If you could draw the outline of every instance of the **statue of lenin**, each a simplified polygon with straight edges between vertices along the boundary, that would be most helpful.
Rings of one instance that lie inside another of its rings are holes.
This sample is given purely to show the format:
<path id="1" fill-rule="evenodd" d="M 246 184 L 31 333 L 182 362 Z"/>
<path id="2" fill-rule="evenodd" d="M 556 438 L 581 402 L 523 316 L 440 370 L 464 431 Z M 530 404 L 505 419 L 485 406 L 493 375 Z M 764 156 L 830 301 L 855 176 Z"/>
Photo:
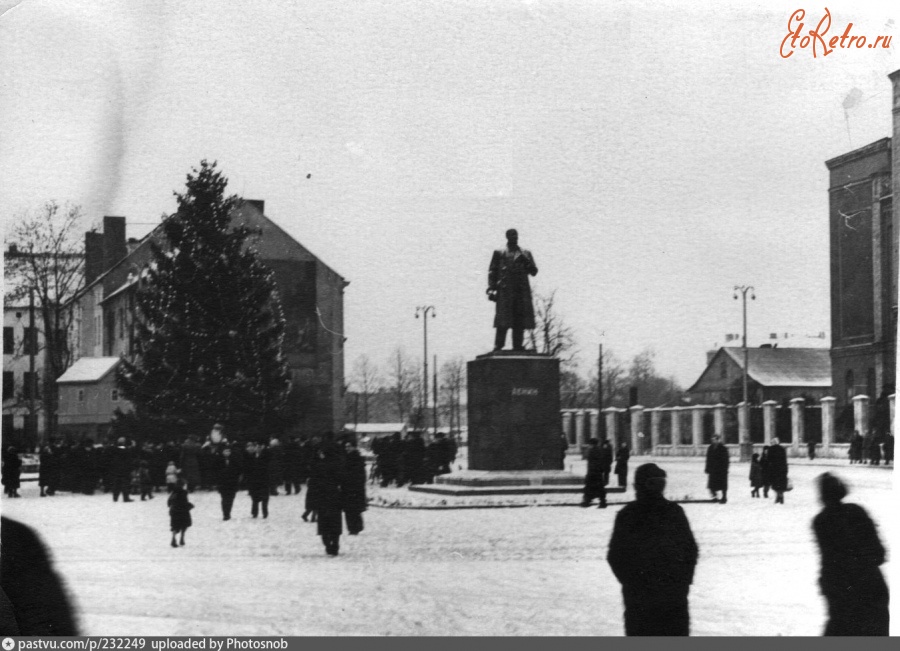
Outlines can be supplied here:
<path id="1" fill-rule="evenodd" d="M 489 269 L 487 294 L 489 299 L 496 302 L 494 325 L 496 332 L 494 350 L 501 350 L 505 344 L 507 330 L 512 329 L 512 340 L 513 350 L 518 351 L 524 350 L 523 343 L 524 330 L 536 327 L 530 287 L 528 277 L 536 275 L 538 271 L 531 253 L 518 247 L 518 233 L 514 228 L 506 232 L 507 246 L 494 251 Z"/>

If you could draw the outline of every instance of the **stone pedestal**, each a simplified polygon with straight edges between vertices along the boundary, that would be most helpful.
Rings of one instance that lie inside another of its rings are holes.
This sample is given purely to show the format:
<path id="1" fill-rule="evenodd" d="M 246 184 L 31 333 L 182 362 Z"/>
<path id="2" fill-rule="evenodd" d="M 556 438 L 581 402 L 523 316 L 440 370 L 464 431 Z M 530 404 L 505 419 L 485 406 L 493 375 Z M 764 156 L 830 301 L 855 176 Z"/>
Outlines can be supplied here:
<path id="1" fill-rule="evenodd" d="M 478 357 L 467 364 L 469 470 L 515 471 L 524 470 L 562 470 L 564 466 L 560 427 L 559 360 L 549 356 L 526 352 L 499 351 Z"/>

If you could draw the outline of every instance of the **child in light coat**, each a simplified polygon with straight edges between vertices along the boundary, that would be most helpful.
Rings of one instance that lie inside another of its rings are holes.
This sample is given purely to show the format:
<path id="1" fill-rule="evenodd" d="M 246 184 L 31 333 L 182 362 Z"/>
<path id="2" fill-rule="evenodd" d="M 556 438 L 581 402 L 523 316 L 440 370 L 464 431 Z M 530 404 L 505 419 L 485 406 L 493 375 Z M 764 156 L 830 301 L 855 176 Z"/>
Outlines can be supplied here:
<path id="1" fill-rule="evenodd" d="M 166 471 L 166 478 L 167 492 L 172 493 L 177 483 L 179 475 L 179 471 L 174 462 L 175 461 L 170 461 L 167 466 Z"/>

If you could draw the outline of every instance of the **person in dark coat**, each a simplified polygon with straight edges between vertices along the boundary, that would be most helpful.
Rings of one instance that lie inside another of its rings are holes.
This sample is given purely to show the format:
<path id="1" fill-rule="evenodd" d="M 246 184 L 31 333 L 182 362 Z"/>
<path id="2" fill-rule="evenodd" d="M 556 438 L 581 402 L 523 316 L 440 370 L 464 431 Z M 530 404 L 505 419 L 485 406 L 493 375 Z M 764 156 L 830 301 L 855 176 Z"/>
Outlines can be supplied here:
<path id="1" fill-rule="evenodd" d="M 257 519 L 261 505 L 262 515 L 264 519 L 268 517 L 268 507 L 270 491 L 269 478 L 269 457 L 263 443 L 249 442 L 246 448 L 243 472 L 249 495 L 252 501 L 251 516 Z"/>
<path id="2" fill-rule="evenodd" d="M 186 531 L 192 524 L 192 520 L 190 511 L 194 508 L 193 504 L 189 502 L 186 488 L 186 484 L 183 479 L 179 479 L 174 489 L 168 499 L 168 503 L 170 518 L 170 527 L 172 534 L 171 547 L 185 546 L 185 535 Z M 176 535 L 180 533 L 180 542 L 176 544 Z"/>
<path id="3" fill-rule="evenodd" d="M 816 456 L 816 449 L 817 443 L 813 440 L 809 440 L 807 446 L 808 456 L 809 460 L 814 460 Z"/>
<path id="4" fill-rule="evenodd" d="M 296 494 L 300 494 L 303 481 L 302 460 L 302 453 L 300 444 L 295 436 L 285 441 L 283 458 L 284 466 L 284 486 L 286 495 Z"/>
<path id="5" fill-rule="evenodd" d="M 754 453 L 751 460 L 749 477 L 751 488 L 751 497 L 757 498 L 760 497 L 759 489 L 763 486 L 763 473 L 759 454 Z"/>
<path id="6" fill-rule="evenodd" d="M 638 466 L 634 476 L 636 500 L 626 505 L 617 514 L 607 556 L 611 569 L 621 585 L 625 609 L 625 631 L 627 636 L 689 636 L 688 596 L 698 557 L 698 548 L 682 507 L 663 498 L 666 472 L 653 463 Z"/>
<path id="7" fill-rule="evenodd" d="M 857 504 L 846 504 L 841 501 L 849 491 L 840 479 L 829 473 L 823 473 L 818 479 L 820 498 L 825 508 L 813 519 L 813 528 L 821 554 L 820 590 L 828 603 L 828 620 L 824 632 L 825 636 L 887 636 L 889 632 L 889 590 L 879 568 L 885 561 L 886 554 L 874 523 L 865 510 Z"/>
<path id="8" fill-rule="evenodd" d="M 181 447 L 180 462 L 178 465 L 181 469 L 185 479 L 187 491 L 192 492 L 199 487 L 201 481 L 199 459 L 201 445 L 195 435 L 190 435 L 184 442 Z"/>
<path id="9" fill-rule="evenodd" d="M 784 494 L 787 490 L 788 478 L 788 466 L 787 457 L 785 449 L 781 446 L 778 438 L 773 438 L 768 449 L 768 470 L 772 488 L 776 494 L 775 503 L 784 503 Z"/>
<path id="10" fill-rule="evenodd" d="M 366 467 L 365 462 L 355 442 L 351 439 L 345 443 L 345 450 L 346 466 L 344 480 L 342 486 L 342 505 L 349 535 L 358 535 L 364 528 L 362 513 L 367 510 L 366 484 Z"/>
<path id="11" fill-rule="evenodd" d="M 762 448 L 759 461 L 760 465 L 763 493 L 763 497 L 767 499 L 771 486 L 771 475 L 769 461 L 769 447 L 771 446 L 767 445 Z"/>
<path id="12" fill-rule="evenodd" d="M 342 491 L 346 466 L 343 452 L 334 441 L 333 435 L 327 434 L 324 438 L 313 471 L 318 481 L 317 514 L 317 533 L 322 539 L 327 555 L 337 556 L 339 552 L 339 538 L 342 533 L 343 499 Z"/>
<path id="13" fill-rule="evenodd" d="M 713 500 L 723 504 L 727 503 L 728 479 L 728 472 L 730 459 L 727 447 L 721 443 L 721 436 L 713 435 L 712 441 L 707 450 L 705 472 L 708 476 L 708 482 L 707 486 Z M 722 494 L 721 500 L 717 497 L 720 490 Z"/>
<path id="14" fill-rule="evenodd" d="M 54 496 L 59 482 L 59 460 L 54 446 L 51 442 L 47 442 L 41 449 L 39 455 L 40 462 L 39 473 L 39 480 L 40 496 Z"/>
<path id="15" fill-rule="evenodd" d="M 871 465 L 880 466 L 881 458 L 881 445 L 876 433 L 873 432 L 868 435 L 869 443 L 868 448 L 869 452 L 868 457 Z"/>
<path id="16" fill-rule="evenodd" d="M 596 438 L 589 439 L 589 449 L 587 455 L 587 468 L 582 502 L 581 507 L 589 507 L 594 498 L 599 498 L 600 504 L 599 508 L 607 508 L 605 484 L 603 483 L 602 462 L 602 451 Z"/>
<path id="17" fill-rule="evenodd" d="M 320 479 L 317 472 L 321 445 L 321 439 L 318 437 L 313 437 L 308 445 L 309 454 L 307 487 L 307 491 L 305 499 L 305 510 L 301 517 L 305 521 L 317 522 L 317 519 Z"/>
<path id="18" fill-rule="evenodd" d="M 20 486 L 21 468 L 22 463 L 15 446 L 8 446 L 4 451 L 2 461 L 2 482 L 4 486 L 4 491 L 7 496 L 16 498 L 20 497 L 18 490 Z"/>
<path id="19" fill-rule="evenodd" d="M 223 447 L 220 453 L 214 457 L 215 461 L 214 469 L 217 488 L 221 498 L 221 507 L 224 521 L 230 520 L 232 508 L 239 485 L 242 472 L 241 464 L 230 447 Z"/>
<path id="20" fill-rule="evenodd" d="M 117 502 L 121 493 L 124 502 L 131 502 L 130 493 L 130 484 L 133 461 L 131 451 L 126 445 L 125 437 L 120 437 L 115 446 L 108 448 L 108 466 L 107 473 L 114 502 Z"/>
<path id="21" fill-rule="evenodd" d="M 604 439 L 600 444 L 600 471 L 602 480 L 604 487 L 608 485 L 613 462 L 614 455 L 612 447 L 608 439 Z"/>
<path id="22" fill-rule="evenodd" d="M 29 527 L 5 516 L 0 518 L 0 539 L 2 546 L 0 561 L 0 599 L 6 604 L 0 605 L 0 627 L 3 635 L 42 636 L 75 636 L 79 634 L 73 608 L 61 578 L 53 569 L 50 554 L 38 535 Z"/>
<path id="23" fill-rule="evenodd" d="M 408 434 L 402 454 L 400 466 L 401 470 L 397 485 L 401 485 L 405 483 L 418 484 L 424 483 L 424 467 L 426 447 L 424 441 L 420 432 L 415 431 Z"/>
<path id="24" fill-rule="evenodd" d="M 620 446 L 615 455 L 615 467 L 614 471 L 618 479 L 618 485 L 623 488 L 627 486 L 628 462 L 630 458 L 630 452 L 628 444 L 623 441 Z"/>
<path id="25" fill-rule="evenodd" d="M 894 438 L 893 434 L 889 433 L 885 437 L 883 445 L 884 457 L 885 465 L 891 465 L 893 461 L 894 457 Z"/>
<path id="26" fill-rule="evenodd" d="M 850 464 L 857 463 L 861 463 L 862 459 L 863 443 L 863 439 L 858 431 L 854 431 L 849 445 L 848 454 L 850 460 Z"/>

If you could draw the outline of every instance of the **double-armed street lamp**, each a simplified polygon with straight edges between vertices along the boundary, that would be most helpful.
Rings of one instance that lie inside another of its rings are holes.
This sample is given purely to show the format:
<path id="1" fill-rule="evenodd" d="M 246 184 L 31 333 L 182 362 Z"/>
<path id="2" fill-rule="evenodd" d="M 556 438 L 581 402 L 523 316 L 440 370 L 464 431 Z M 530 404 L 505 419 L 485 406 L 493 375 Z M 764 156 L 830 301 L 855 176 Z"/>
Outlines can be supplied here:
<path id="1" fill-rule="evenodd" d="M 428 393 L 428 350 L 427 325 L 429 314 L 433 319 L 435 316 L 435 305 L 429 305 L 425 306 L 417 306 L 415 316 L 418 320 L 420 313 L 423 319 L 423 330 L 424 348 L 423 363 L 424 367 L 423 378 L 423 408 L 427 413 Z"/>
<path id="2" fill-rule="evenodd" d="M 749 291 L 751 300 L 755 300 L 754 286 L 746 285 L 735 285 L 733 297 L 736 301 L 739 297 L 737 292 L 740 292 L 743 300 L 743 335 L 742 342 L 744 363 L 743 368 L 743 408 L 745 416 L 745 430 L 742 434 L 740 443 L 741 449 L 741 461 L 747 461 L 751 458 L 752 450 L 752 444 L 750 438 L 749 407 L 748 382 L 749 357 L 747 343 L 747 295 Z"/>

